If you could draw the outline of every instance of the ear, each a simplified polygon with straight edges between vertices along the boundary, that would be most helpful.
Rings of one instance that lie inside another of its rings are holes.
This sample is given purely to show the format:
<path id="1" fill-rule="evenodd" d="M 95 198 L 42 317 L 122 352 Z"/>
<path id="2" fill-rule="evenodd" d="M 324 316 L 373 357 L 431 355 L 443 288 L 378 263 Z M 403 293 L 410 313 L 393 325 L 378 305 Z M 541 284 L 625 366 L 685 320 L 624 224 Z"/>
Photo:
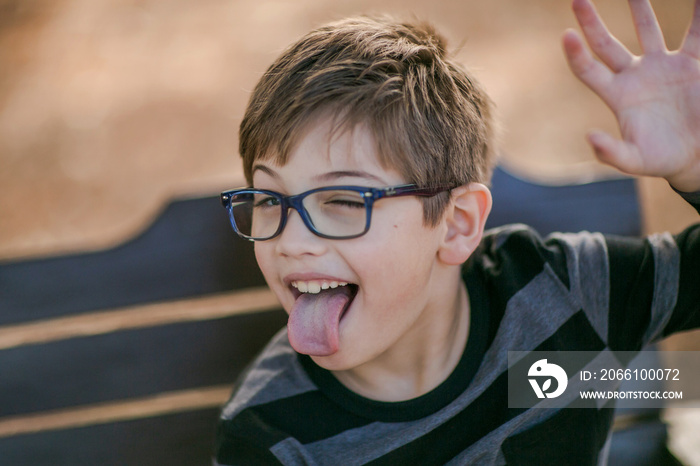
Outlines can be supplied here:
<path id="1" fill-rule="evenodd" d="M 481 183 L 473 183 L 453 189 L 451 200 L 444 214 L 443 221 L 447 227 L 445 236 L 438 251 L 438 258 L 444 263 L 450 265 L 460 265 L 466 261 L 479 244 L 483 235 L 485 223 L 492 207 L 492 198 L 489 189 Z"/>

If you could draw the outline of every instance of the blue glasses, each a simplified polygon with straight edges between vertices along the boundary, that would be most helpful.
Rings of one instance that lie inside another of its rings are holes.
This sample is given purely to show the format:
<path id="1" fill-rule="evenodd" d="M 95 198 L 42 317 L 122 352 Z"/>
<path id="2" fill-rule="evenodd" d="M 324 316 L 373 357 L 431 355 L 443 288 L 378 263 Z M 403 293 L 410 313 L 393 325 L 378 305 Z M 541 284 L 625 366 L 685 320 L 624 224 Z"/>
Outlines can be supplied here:
<path id="1" fill-rule="evenodd" d="M 350 239 L 364 235 L 369 230 L 373 205 L 375 201 L 384 198 L 407 196 L 431 197 L 446 191 L 451 191 L 452 187 L 421 188 L 412 184 L 391 187 L 373 188 L 354 186 L 336 186 L 316 188 L 296 195 L 286 196 L 273 191 L 248 188 L 235 189 L 221 193 L 221 202 L 228 212 L 232 227 L 238 235 L 251 241 L 265 241 L 278 236 L 283 230 L 288 217 L 288 210 L 292 208 L 298 212 L 307 228 L 317 236 L 330 239 Z"/>

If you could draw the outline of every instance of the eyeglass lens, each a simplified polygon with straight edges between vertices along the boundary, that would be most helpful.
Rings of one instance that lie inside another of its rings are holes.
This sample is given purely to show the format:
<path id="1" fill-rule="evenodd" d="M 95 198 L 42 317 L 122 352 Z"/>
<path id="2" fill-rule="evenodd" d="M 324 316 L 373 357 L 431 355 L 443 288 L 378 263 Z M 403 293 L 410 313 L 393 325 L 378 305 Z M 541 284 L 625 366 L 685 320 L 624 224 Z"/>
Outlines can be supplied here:
<path id="1" fill-rule="evenodd" d="M 311 193 L 303 198 L 302 205 L 313 228 L 321 234 L 332 237 L 345 237 L 359 235 L 365 232 L 367 224 L 367 207 L 363 193 L 350 190 L 323 190 Z M 269 193 L 255 192 L 237 194 L 231 201 L 231 208 L 234 222 L 238 231 L 245 236 L 257 239 L 265 239 L 271 237 L 277 232 L 283 217 L 282 199 Z"/>

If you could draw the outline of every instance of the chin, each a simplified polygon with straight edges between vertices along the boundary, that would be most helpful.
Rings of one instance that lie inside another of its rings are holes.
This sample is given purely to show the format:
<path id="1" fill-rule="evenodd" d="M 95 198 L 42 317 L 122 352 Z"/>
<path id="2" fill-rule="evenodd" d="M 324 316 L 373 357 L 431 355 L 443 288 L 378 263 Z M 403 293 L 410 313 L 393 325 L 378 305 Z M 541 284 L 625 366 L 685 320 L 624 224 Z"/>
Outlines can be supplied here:
<path id="1" fill-rule="evenodd" d="M 339 351 L 331 355 L 325 356 L 310 356 L 313 361 L 319 366 L 327 370 L 332 371 L 343 371 L 350 370 L 358 366 L 346 360 L 343 356 L 340 351 Z"/>

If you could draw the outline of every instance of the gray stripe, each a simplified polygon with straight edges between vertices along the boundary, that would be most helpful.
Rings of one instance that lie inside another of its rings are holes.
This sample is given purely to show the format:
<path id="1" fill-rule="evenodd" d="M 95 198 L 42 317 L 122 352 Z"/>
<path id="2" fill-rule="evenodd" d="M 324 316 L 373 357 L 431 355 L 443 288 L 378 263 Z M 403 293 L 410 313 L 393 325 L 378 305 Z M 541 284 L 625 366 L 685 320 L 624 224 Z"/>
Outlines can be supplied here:
<path id="1" fill-rule="evenodd" d="M 610 451 L 612 436 L 612 428 L 608 433 L 606 441 L 604 445 L 599 454 L 597 466 L 607 466 L 608 464 L 609 451 Z"/>
<path id="2" fill-rule="evenodd" d="M 332 458 L 331 460 L 320 463 L 308 451 L 304 445 L 303 445 L 294 438 L 288 437 L 269 449 L 284 466 L 314 466 L 326 464 L 333 464 Z M 341 462 L 336 464 L 345 464 Z"/>
<path id="3" fill-rule="evenodd" d="M 415 422 L 391 423 L 376 422 L 359 428 L 347 430 L 335 436 L 305 445 L 305 447 L 309 454 L 322 464 L 345 465 L 360 465 L 382 456 L 416 438 L 420 437 L 429 431 L 420 420 Z"/>
<path id="4" fill-rule="evenodd" d="M 221 416 L 222 419 L 231 419 L 246 408 L 293 396 L 316 389 L 299 363 L 295 353 L 288 342 L 286 329 L 282 329 L 271 341 L 254 364 L 254 368 L 246 377 L 236 395 L 234 403 L 229 402 L 224 409 Z"/>
<path id="5" fill-rule="evenodd" d="M 610 297 L 609 266 L 607 246 L 603 234 L 582 232 L 578 234 L 555 234 L 551 237 L 564 241 L 564 248 L 567 258 L 567 266 L 572 294 L 576 302 L 580 303 L 589 321 L 601 340 L 607 344 L 608 326 L 608 306 Z"/>
<path id="6" fill-rule="evenodd" d="M 651 323 L 644 336 L 644 343 L 648 344 L 660 338 L 663 330 L 670 319 L 677 300 L 679 284 L 680 252 L 672 236 L 667 233 L 650 236 L 648 240 L 651 245 L 654 259 L 654 294 L 651 311 Z"/>
<path id="7" fill-rule="evenodd" d="M 534 348 L 552 335 L 570 318 L 581 308 L 581 304 L 559 279 L 547 263 L 541 273 L 536 276 L 510 299 L 507 305 L 505 314 L 491 348 L 499 351 L 510 350 L 526 350 Z M 504 371 L 507 366 L 506 354 L 502 354 L 500 364 Z M 529 332 L 522 332 L 527 328 Z"/>

